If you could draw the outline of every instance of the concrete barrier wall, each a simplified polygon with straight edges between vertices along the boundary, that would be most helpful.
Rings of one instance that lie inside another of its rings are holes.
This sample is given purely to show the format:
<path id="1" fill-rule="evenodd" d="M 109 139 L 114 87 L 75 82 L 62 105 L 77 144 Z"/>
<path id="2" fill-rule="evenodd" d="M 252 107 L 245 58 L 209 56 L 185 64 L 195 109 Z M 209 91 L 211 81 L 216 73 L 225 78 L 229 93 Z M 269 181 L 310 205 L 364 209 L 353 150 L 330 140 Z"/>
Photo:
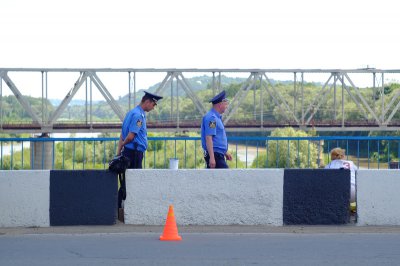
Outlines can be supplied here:
<path id="1" fill-rule="evenodd" d="M 303 211 L 305 217 L 300 217 L 295 208 L 325 208 L 326 200 L 322 187 L 310 180 L 298 178 L 284 178 L 284 169 L 208 170 L 127 170 L 127 190 L 128 196 L 125 202 L 125 222 L 131 224 L 164 225 L 169 205 L 173 203 L 178 224 L 219 225 L 239 224 L 254 225 L 259 224 L 282 225 L 290 210 L 294 210 L 297 221 L 284 224 L 300 224 L 305 223 L 302 219 L 309 218 L 310 214 Z M 18 170 L 16 171 L 0 171 L 0 227 L 34 226 L 41 227 L 53 225 L 112 224 L 116 222 L 117 180 L 115 174 L 101 170 L 95 171 L 91 170 L 79 171 Z M 357 205 L 358 225 L 400 225 L 400 209 L 398 205 L 400 194 L 400 172 L 396 169 L 391 170 L 359 170 L 357 176 Z M 337 212 L 336 206 L 348 208 L 340 203 L 346 202 L 348 196 L 347 177 L 343 177 L 337 183 L 334 178 L 328 182 L 335 185 L 341 202 L 331 201 L 331 211 L 314 213 L 318 217 L 316 224 L 326 223 L 318 220 L 323 215 Z M 320 197 L 311 197 L 311 205 L 304 205 L 304 201 L 297 201 L 294 192 L 297 186 L 303 189 L 313 188 L 308 193 L 320 192 Z M 309 171 L 325 173 L 333 170 L 297 170 L 301 175 Z M 319 182 L 324 183 L 321 178 L 315 177 Z M 284 206 L 285 196 L 288 205 Z M 338 223 L 336 214 L 334 224 Z M 294 169 L 286 170 L 288 174 Z"/>
<path id="2" fill-rule="evenodd" d="M 116 223 L 117 209 L 117 178 L 116 174 L 102 170 L 52 170 L 50 173 L 50 225 L 110 225 Z"/>
<path id="3" fill-rule="evenodd" d="M 257 169 L 251 170 L 241 170 L 237 169 L 227 170 L 223 169 L 211 170 L 128 170 L 126 174 L 127 178 L 127 199 L 125 203 L 125 223 L 130 224 L 164 225 L 169 205 L 173 204 L 177 223 L 183 225 L 222 225 L 241 224 L 252 225 L 261 224 L 282 225 L 283 174 L 284 170 L 280 169 L 268 170 Z"/>
<path id="4" fill-rule="evenodd" d="M 74 171 L 52 170 L 18 170 L 16 171 L 0 171 L 0 227 L 17 227 L 21 226 L 26 227 L 30 226 L 41 227 L 46 227 L 52 225 L 94 225 L 115 224 L 117 211 L 117 178 L 115 174 L 102 170 L 78 170 Z"/>
<path id="5" fill-rule="evenodd" d="M 0 171 L 0 227 L 19 227 L 17 226 L 28 227 L 32 226 L 39 227 L 45 227 L 49 226 L 49 215 L 50 171 L 37 170 L 31 171 L 20 170 L 16 171 Z"/>
<path id="6" fill-rule="evenodd" d="M 399 205 L 400 199 L 400 170 L 359 170 L 357 174 L 357 208 L 358 220 L 357 225 L 400 225 L 400 209 Z"/>
<path id="7" fill-rule="evenodd" d="M 287 225 L 308 224 L 344 224 L 350 222 L 350 170 L 346 169 L 286 169 L 284 175 L 283 223 Z"/>

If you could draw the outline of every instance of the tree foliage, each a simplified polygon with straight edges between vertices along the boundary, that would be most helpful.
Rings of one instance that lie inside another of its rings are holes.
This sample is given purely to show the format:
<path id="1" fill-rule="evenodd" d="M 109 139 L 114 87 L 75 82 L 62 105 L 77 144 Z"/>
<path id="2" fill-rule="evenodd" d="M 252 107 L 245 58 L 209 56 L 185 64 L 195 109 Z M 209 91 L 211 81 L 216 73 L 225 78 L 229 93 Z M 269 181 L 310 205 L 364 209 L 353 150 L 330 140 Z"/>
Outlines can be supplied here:
<path id="1" fill-rule="evenodd" d="M 318 147 L 316 143 L 313 143 L 307 140 L 269 140 L 266 144 L 266 152 L 262 152 L 253 162 L 252 167 L 269 168 L 318 168 Z M 295 130 L 292 128 L 278 128 L 271 132 L 271 137 L 306 137 L 310 135 L 300 130 Z"/>

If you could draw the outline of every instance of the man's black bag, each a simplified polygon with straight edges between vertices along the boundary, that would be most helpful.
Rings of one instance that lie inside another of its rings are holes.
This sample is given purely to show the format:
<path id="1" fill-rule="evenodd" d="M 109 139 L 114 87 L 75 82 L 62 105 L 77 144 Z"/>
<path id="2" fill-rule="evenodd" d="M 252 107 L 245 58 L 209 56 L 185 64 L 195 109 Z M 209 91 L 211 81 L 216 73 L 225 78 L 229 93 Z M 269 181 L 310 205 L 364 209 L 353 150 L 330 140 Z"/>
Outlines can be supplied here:
<path id="1" fill-rule="evenodd" d="M 115 156 L 109 163 L 109 171 L 116 173 L 118 176 L 120 184 L 120 187 L 118 193 L 118 208 L 122 208 L 122 200 L 126 200 L 126 187 L 125 172 L 127 168 L 128 168 L 130 164 L 130 160 L 126 157 L 122 155 L 118 155 L 120 156 Z"/>
<path id="2" fill-rule="evenodd" d="M 109 170 L 112 172 L 119 174 L 125 173 L 125 170 L 129 167 L 130 161 L 128 158 L 122 155 L 118 155 L 120 156 L 115 156 L 109 163 Z"/>

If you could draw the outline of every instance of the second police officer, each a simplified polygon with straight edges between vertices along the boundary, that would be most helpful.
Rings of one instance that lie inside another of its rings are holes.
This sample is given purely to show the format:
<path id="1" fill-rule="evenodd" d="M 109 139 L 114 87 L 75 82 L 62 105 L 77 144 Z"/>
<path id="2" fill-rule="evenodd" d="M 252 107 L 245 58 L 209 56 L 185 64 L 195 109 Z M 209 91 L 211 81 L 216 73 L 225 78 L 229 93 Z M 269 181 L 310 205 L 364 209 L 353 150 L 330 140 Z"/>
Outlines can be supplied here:
<path id="1" fill-rule="evenodd" d="M 222 120 L 222 115 L 228 107 L 229 104 L 225 91 L 223 91 L 217 95 L 209 101 L 213 106 L 209 112 L 204 116 L 202 120 L 201 131 L 201 135 L 202 147 L 204 151 L 204 156 L 206 163 L 206 168 L 229 168 L 225 160 L 232 160 L 232 156 L 228 151 L 228 145 L 227 138 L 224 126 Z"/>

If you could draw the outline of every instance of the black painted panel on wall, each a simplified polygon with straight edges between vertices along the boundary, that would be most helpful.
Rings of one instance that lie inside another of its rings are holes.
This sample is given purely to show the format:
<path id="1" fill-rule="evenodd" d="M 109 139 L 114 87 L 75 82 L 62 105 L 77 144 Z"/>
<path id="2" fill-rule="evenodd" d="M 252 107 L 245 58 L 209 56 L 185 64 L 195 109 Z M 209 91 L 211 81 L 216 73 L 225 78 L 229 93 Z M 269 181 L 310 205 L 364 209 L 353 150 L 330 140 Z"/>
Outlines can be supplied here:
<path id="1" fill-rule="evenodd" d="M 107 170 L 50 170 L 50 225 L 110 225 L 116 223 L 117 207 L 117 178 L 115 173 L 112 173 Z"/>
<path id="2" fill-rule="evenodd" d="M 350 218 L 349 202 L 350 196 L 350 170 L 346 169 L 285 169 L 284 174 L 284 188 L 283 211 L 283 223 L 287 225 L 302 224 L 341 224 L 348 223 Z"/>

